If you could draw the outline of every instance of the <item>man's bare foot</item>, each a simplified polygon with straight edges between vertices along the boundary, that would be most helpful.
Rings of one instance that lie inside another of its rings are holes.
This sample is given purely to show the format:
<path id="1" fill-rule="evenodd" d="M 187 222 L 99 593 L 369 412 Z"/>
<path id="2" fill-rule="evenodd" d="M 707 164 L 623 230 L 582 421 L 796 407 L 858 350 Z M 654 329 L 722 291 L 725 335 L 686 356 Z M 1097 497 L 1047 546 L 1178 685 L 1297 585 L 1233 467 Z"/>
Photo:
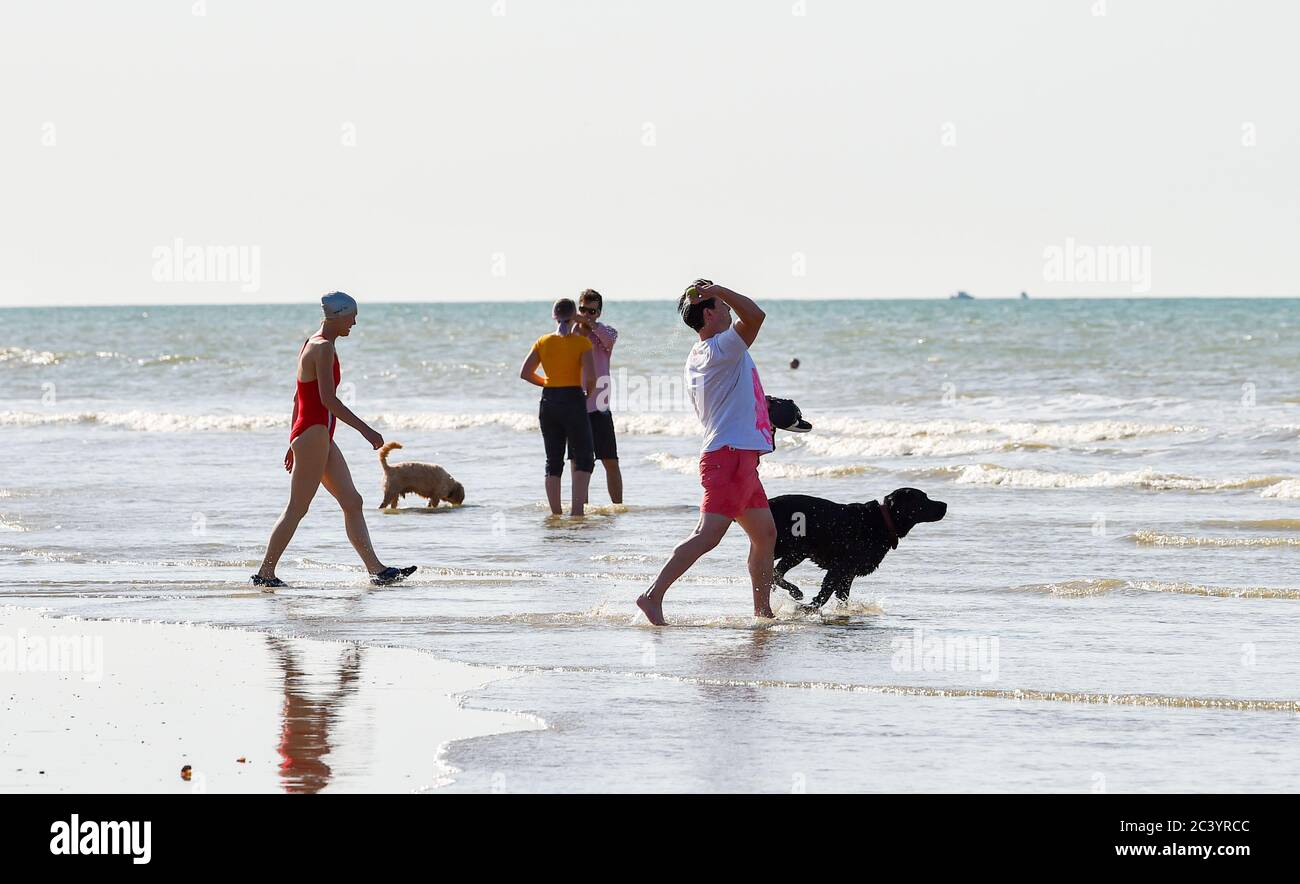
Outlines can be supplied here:
<path id="1" fill-rule="evenodd" d="M 643 594 L 637 598 L 636 603 L 652 625 L 660 626 L 664 626 L 668 625 L 663 617 L 662 608 L 662 603 L 655 600 L 647 594 Z"/>

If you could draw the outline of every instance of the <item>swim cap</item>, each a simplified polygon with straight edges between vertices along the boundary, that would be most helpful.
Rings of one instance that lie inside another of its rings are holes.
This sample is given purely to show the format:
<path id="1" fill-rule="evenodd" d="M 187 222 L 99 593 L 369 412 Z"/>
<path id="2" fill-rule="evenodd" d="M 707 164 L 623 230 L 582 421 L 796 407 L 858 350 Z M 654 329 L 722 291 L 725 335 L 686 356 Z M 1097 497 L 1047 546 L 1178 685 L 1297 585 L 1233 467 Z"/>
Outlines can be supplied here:
<path id="1" fill-rule="evenodd" d="M 322 296 L 321 302 L 324 315 L 326 319 L 336 318 L 356 313 L 358 308 L 357 303 L 353 298 L 345 293 L 336 291 Z"/>

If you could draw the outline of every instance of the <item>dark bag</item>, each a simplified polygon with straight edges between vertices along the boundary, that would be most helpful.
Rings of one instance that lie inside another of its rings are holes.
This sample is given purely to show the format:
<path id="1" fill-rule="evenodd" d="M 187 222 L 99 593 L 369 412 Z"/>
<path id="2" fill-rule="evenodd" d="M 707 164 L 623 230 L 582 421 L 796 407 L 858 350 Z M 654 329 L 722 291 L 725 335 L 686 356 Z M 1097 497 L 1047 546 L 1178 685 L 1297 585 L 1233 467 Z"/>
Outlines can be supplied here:
<path id="1" fill-rule="evenodd" d="M 769 419 L 773 427 L 791 432 L 803 433 L 811 430 L 812 426 L 808 421 L 804 420 L 800 409 L 792 400 L 773 397 L 769 395 L 766 399 L 769 413 Z"/>

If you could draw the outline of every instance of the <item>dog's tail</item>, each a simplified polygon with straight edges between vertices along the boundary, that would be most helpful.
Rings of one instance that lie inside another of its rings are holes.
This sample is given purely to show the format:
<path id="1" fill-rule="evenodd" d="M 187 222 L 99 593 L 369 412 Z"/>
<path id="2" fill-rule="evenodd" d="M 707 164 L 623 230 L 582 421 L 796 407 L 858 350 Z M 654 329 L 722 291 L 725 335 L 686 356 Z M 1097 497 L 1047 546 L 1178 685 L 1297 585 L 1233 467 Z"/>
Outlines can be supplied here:
<path id="1" fill-rule="evenodd" d="M 403 447 L 399 442 L 388 442 L 379 450 L 378 457 L 385 472 L 389 472 L 390 468 L 387 459 L 390 452 L 395 449 L 399 449 Z"/>

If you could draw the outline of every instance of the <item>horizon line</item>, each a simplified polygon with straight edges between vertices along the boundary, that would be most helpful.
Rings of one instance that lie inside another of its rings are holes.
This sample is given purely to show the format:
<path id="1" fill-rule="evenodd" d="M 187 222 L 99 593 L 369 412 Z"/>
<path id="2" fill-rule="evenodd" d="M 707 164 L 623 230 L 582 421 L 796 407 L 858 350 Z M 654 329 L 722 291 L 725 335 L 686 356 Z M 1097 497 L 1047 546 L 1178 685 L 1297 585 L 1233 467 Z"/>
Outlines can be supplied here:
<path id="1" fill-rule="evenodd" d="M 958 299 L 955 295 L 919 297 L 817 296 L 793 297 L 768 296 L 760 299 L 764 302 L 870 301 L 875 302 L 1026 301 L 1161 301 L 1186 300 L 1300 300 L 1300 294 L 1272 295 L 1129 295 L 1049 296 L 972 296 Z M 236 301 L 225 300 L 174 302 L 71 303 L 43 305 L 20 305 L 0 304 L 0 309 L 9 310 L 31 309 L 146 308 L 199 307 L 258 307 L 308 305 L 317 306 L 317 299 L 300 300 Z M 547 297 L 523 297 L 519 298 L 490 298 L 467 300 L 366 300 L 361 303 L 377 306 L 447 304 L 471 305 L 525 303 L 552 303 L 555 299 Z M 616 303 L 672 303 L 672 296 L 658 297 L 632 297 L 606 298 Z"/>

